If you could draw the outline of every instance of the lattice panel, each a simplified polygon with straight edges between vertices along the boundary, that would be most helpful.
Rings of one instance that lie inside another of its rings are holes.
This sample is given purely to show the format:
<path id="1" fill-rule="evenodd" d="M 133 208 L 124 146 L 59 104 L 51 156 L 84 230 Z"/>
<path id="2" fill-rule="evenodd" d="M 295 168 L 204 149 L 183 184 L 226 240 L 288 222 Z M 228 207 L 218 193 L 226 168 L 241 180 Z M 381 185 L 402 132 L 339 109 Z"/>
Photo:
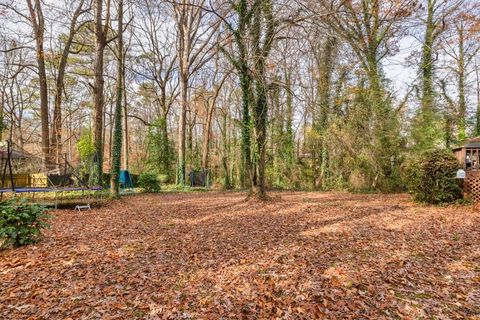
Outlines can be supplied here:
<path id="1" fill-rule="evenodd" d="M 467 177 L 464 182 L 464 194 L 472 199 L 476 202 L 480 202 L 480 177 Z"/>

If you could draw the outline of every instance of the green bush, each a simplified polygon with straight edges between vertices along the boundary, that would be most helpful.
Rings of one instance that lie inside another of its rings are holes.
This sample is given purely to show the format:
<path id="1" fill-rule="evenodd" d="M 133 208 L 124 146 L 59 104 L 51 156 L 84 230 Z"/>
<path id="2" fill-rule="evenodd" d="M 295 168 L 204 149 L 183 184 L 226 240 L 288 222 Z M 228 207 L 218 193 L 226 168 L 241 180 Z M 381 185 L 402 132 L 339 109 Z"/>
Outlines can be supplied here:
<path id="1" fill-rule="evenodd" d="M 45 213 L 46 209 L 43 206 L 35 204 L 28 204 L 23 201 L 17 201 L 13 199 L 1 202 L 0 203 L 0 249 L 4 249 L 11 246 L 17 247 L 33 243 L 40 239 L 42 229 L 48 228 L 49 226 L 46 221 L 51 217 Z"/>
<path id="2" fill-rule="evenodd" d="M 424 152 L 418 156 L 408 160 L 405 166 L 405 178 L 409 191 L 414 197 L 416 201 L 433 204 L 448 203 L 456 201 L 462 197 L 462 192 L 456 178 L 456 173 L 459 168 L 459 162 L 449 150 L 432 150 Z"/>
<path id="3" fill-rule="evenodd" d="M 146 172 L 139 175 L 138 180 L 138 185 L 139 187 L 144 189 L 145 192 L 159 192 L 160 190 L 160 184 L 159 182 L 156 174 Z"/>

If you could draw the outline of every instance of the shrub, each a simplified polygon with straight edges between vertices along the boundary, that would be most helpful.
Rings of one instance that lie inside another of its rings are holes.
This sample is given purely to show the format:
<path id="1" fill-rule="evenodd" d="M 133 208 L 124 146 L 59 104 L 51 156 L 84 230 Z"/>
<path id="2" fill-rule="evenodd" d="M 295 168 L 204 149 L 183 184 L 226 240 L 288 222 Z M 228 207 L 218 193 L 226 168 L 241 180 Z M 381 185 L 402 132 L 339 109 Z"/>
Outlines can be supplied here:
<path id="1" fill-rule="evenodd" d="M 139 175 L 138 180 L 138 186 L 144 189 L 144 191 L 149 192 L 159 192 L 160 190 L 160 184 L 158 180 L 157 175 L 153 173 L 148 173 L 146 172 Z"/>
<path id="2" fill-rule="evenodd" d="M 48 228 L 49 226 L 46 221 L 52 216 L 45 213 L 45 207 L 37 204 L 28 204 L 23 201 L 17 201 L 13 199 L 1 202 L 0 203 L 0 249 L 4 249 L 13 245 L 16 247 L 33 243 L 40 239 L 42 229 Z"/>
<path id="3" fill-rule="evenodd" d="M 432 150 L 424 152 L 415 158 L 409 160 L 405 166 L 405 175 L 406 183 L 410 192 L 414 196 L 415 200 L 432 204 L 447 203 L 454 202 L 462 197 L 462 192 L 456 178 L 456 173 L 459 168 L 459 162 L 449 150 Z"/>

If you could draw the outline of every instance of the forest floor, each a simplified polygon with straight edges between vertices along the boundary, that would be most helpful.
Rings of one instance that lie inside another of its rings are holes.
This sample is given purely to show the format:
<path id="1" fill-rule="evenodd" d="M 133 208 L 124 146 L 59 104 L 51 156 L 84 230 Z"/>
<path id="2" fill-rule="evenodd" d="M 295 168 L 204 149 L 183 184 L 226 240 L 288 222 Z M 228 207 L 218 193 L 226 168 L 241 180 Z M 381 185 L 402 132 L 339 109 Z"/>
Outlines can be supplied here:
<path id="1" fill-rule="evenodd" d="M 43 241 L 35 245 L 0 252 L 0 319 L 318 319 L 358 318 L 387 319 L 403 318 L 480 319 L 480 210 L 466 206 L 440 208 L 413 204 L 407 195 L 365 195 L 342 193 L 318 193 L 296 192 L 275 193 L 268 203 L 246 202 L 244 193 L 208 193 L 137 195 L 110 202 L 103 207 L 79 213 L 71 210 L 55 210 L 51 229 L 45 233 Z"/>

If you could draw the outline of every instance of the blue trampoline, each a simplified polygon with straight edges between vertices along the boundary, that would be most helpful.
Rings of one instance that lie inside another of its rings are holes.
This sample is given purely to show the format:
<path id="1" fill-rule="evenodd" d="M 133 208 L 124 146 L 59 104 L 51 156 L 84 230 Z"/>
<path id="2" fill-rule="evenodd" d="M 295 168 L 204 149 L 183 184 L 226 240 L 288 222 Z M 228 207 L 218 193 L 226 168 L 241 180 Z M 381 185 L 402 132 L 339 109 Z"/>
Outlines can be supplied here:
<path id="1" fill-rule="evenodd" d="M 68 178 L 69 186 L 58 181 L 54 182 L 47 176 L 48 181 L 45 185 L 45 187 L 36 187 L 33 185 L 29 187 L 22 186 L 16 187 L 12 167 L 12 159 L 22 159 L 32 157 L 26 153 L 13 150 L 11 141 L 7 139 L 6 143 L 0 142 L 0 157 L 3 166 L 0 191 L 0 201 L 3 200 L 3 194 L 11 194 L 14 198 L 18 194 L 32 194 L 32 198 L 34 199 L 37 193 L 55 193 L 55 207 L 57 207 L 59 196 L 61 201 L 64 192 L 82 191 L 83 192 L 94 191 L 96 196 L 99 194 L 96 192 L 104 189 L 98 186 L 91 187 L 82 182 L 73 172 L 73 174 L 78 180 L 82 186 L 71 186 L 72 179 Z M 67 171 L 67 166 L 72 167 L 65 158 L 65 167 L 64 176 L 59 175 L 64 181 Z M 131 184 L 131 179 L 127 171 L 128 182 L 129 180 Z M 10 186 L 6 187 L 6 182 L 9 182 Z M 89 198 L 92 194 L 88 194 Z"/>
<path id="2" fill-rule="evenodd" d="M 54 192 L 59 192 L 80 191 L 99 191 L 103 189 L 104 188 L 98 187 L 85 188 L 79 187 L 66 187 L 64 188 L 19 188 L 11 189 L 13 188 L 5 189 L 0 189 L 0 193 L 25 193 Z"/>
<path id="3" fill-rule="evenodd" d="M 88 188 L 84 187 L 73 187 L 51 188 L 35 188 L 19 188 L 11 189 L 13 188 L 7 189 L 0 189 L 0 199 L 3 199 L 3 194 L 12 194 L 13 197 L 16 197 L 17 194 L 32 194 L 32 201 L 35 201 L 35 193 L 54 193 L 55 195 L 52 205 L 57 209 L 59 203 L 61 203 L 64 198 L 63 195 L 64 192 L 79 191 L 100 191 L 104 189 L 100 187 L 92 187 Z M 91 195 L 89 193 L 88 202 L 88 208 L 90 208 Z M 98 193 L 94 193 L 96 194 L 95 198 L 97 198 Z"/>

